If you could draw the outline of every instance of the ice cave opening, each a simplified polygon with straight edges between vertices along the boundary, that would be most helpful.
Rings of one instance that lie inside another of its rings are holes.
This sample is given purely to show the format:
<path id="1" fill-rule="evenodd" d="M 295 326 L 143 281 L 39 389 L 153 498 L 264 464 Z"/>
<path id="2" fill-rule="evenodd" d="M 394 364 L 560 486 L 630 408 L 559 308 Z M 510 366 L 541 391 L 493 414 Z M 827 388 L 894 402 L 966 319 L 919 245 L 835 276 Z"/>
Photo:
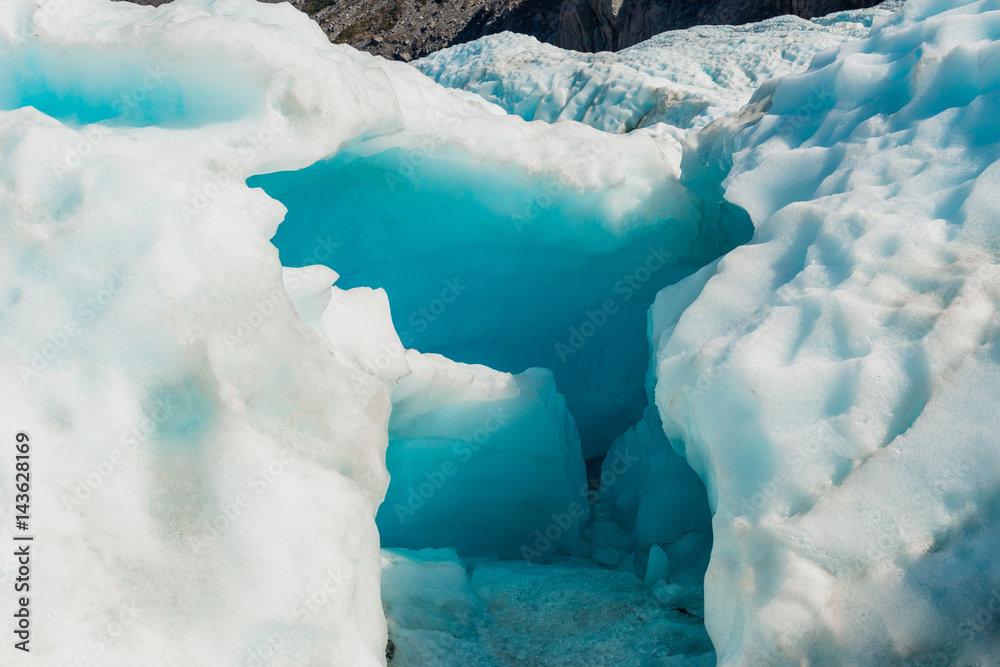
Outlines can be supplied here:
<path id="1" fill-rule="evenodd" d="M 524 566 L 580 561 L 637 577 L 610 583 L 584 578 L 576 586 L 621 589 L 652 576 L 657 597 L 672 603 L 676 618 L 699 626 L 693 650 L 711 651 L 701 623 L 701 587 L 711 547 L 711 519 L 703 485 L 682 457 L 673 451 L 650 404 L 648 310 L 659 292 L 750 239 L 752 225 L 744 212 L 686 195 L 682 205 L 670 200 L 645 217 L 603 225 L 610 209 L 603 193 L 582 193 L 508 165 L 470 165 L 458 151 L 418 149 L 347 150 L 302 170 L 259 175 L 248 180 L 288 208 L 273 240 L 284 267 L 328 266 L 336 272 L 338 288 L 383 288 L 388 296 L 392 320 L 413 373 L 395 389 L 386 463 L 392 479 L 377 518 L 383 548 L 454 550 L 452 557 L 426 550 L 428 560 L 495 559 Z M 414 565 L 409 561 L 385 573 L 391 586 L 413 589 Z M 419 605 L 417 593 L 406 605 Z M 404 585 L 400 570 L 412 578 Z"/>

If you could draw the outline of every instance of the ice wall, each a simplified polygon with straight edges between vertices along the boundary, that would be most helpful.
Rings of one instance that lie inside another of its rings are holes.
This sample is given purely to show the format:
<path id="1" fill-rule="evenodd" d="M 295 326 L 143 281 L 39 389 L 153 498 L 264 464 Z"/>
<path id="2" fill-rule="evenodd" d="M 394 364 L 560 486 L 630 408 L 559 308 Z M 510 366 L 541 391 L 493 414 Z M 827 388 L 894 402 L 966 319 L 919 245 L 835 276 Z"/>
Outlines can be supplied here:
<path id="1" fill-rule="evenodd" d="M 487 115 L 482 130 L 508 137 L 489 162 L 451 136 L 477 127 L 459 106 L 438 131 L 406 137 L 407 150 L 390 146 L 384 137 L 356 143 L 340 155 L 300 171 L 271 174 L 249 180 L 288 207 L 286 219 L 273 240 L 286 266 L 323 263 L 340 273 L 339 285 L 381 287 L 388 293 L 396 328 L 405 347 L 518 374 L 530 367 L 549 368 L 580 429 L 585 458 L 602 455 L 613 440 L 639 419 L 646 402 L 643 381 L 648 362 L 648 343 L 645 336 L 646 311 L 659 289 L 680 279 L 750 236 L 746 220 L 716 213 L 678 181 L 679 145 L 642 136 L 616 137 L 575 123 L 558 127 Z M 495 141 L 485 133 L 480 144 Z"/>
<path id="2" fill-rule="evenodd" d="M 363 339 L 358 330 L 344 334 L 335 353 L 297 318 L 282 283 L 277 252 L 269 242 L 284 214 L 279 204 L 241 184 L 244 177 L 269 169 L 307 165 L 363 126 L 399 117 L 372 102 L 380 88 L 347 102 L 336 88 L 318 92 L 311 83 L 315 71 L 361 80 L 353 55 L 331 48 L 318 28 L 289 7 L 240 2 L 175 4 L 159 9 L 83 0 L 57 3 L 5 2 L 0 16 L 0 318 L 1 428 L 11 448 L 15 432 L 31 434 L 31 533 L 35 537 L 29 596 L 33 637 L 28 654 L 4 644 L 2 664 L 164 664 L 383 665 L 386 636 L 380 601 L 379 541 L 373 517 L 389 480 L 384 465 L 391 392 L 398 374 L 391 368 L 363 367 L 350 353 Z M 0 466 L 3 526 L 13 527 L 13 465 Z M 0 585 L 12 591 L 12 558 L 4 558 Z"/>
<path id="3" fill-rule="evenodd" d="M 552 556 L 560 548 L 568 549 L 579 539 L 580 523 L 588 517 L 587 484 L 578 431 L 562 395 L 558 394 L 550 371 L 534 368 L 516 376 L 479 366 L 456 363 L 438 355 L 407 352 L 411 372 L 395 389 L 386 464 L 394 477 L 377 519 L 383 546 L 415 548 L 446 546 L 463 553 L 516 558 Z M 540 549 L 535 545 L 541 534 L 555 524 Z"/>
<path id="4" fill-rule="evenodd" d="M 711 541 L 711 517 L 706 499 L 704 486 L 683 457 L 677 454 L 664 434 L 663 427 L 654 408 L 650 407 L 642 419 L 614 442 L 602 466 L 602 491 L 616 522 L 632 533 L 636 548 L 643 549 L 655 544 L 675 543 L 689 533 L 705 536 Z"/>
<path id="5" fill-rule="evenodd" d="M 706 129 L 685 155 L 685 172 L 703 179 L 728 173 L 725 195 L 748 211 L 757 230 L 752 241 L 673 289 L 672 299 L 659 303 L 656 402 L 671 441 L 705 481 L 714 515 L 714 549 L 706 580 L 706 622 L 722 664 L 991 664 L 1000 653 L 996 620 L 1000 570 L 990 552 L 996 544 L 1000 461 L 995 406 L 998 387 L 998 259 L 996 190 L 999 159 L 1000 14 L 995 3 L 928 1 L 911 2 L 895 16 L 877 21 L 871 37 L 819 55 L 808 72 L 765 86 L 746 110 Z"/>
<path id="6" fill-rule="evenodd" d="M 557 393 L 550 371 L 534 368 L 516 376 L 479 365 L 462 364 L 438 355 L 404 349 L 392 326 L 386 292 L 363 287 L 347 290 L 328 286 L 339 277 L 326 266 L 284 269 L 284 284 L 301 319 L 329 342 L 331 352 L 373 372 L 401 378 L 393 390 L 386 462 L 392 481 L 377 517 L 381 546 L 410 548 L 447 547 L 464 554 L 539 559 L 573 547 L 579 539 L 581 523 L 588 517 L 587 484 L 578 431 L 562 396 Z M 556 526 L 541 548 L 534 545 L 550 524 Z"/>

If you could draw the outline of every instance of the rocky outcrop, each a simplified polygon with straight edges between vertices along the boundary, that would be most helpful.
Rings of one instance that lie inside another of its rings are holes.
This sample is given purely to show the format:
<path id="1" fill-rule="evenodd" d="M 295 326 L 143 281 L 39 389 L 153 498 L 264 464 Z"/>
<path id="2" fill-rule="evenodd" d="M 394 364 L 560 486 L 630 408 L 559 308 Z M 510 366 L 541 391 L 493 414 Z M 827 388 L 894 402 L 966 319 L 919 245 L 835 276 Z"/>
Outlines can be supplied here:
<path id="1" fill-rule="evenodd" d="M 805 18 L 821 16 L 837 11 L 874 6 L 879 2 L 870 0 L 566 0 L 563 4 L 557 31 L 550 41 L 558 47 L 588 52 L 607 50 L 615 51 L 634 45 L 666 30 L 687 28 L 696 25 L 735 25 L 764 20 L 778 15 L 793 14 Z"/>
<path id="2" fill-rule="evenodd" d="M 306 0 L 303 8 L 315 18 L 335 42 L 346 43 L 385 57 L 407 60 L 421 57 L 442 48 L 506 30 L 534 35 L 546 41 L 552 40 L 557 30 L 562 0 L 362 0 Z M 326 5 L 314 13 L 313 5 Z"/>
<path id="3" fill-rule="evenodd" d="M 784 14 L 796 14 L 807 19 L 840 10 L 871 6 L 879 3 L 872 0 L 290 0 L 294 6 L 313 17 L 334 42 L 344 43 L 387 58 L 409 61 L 450 46 L 507 30 L 529 35 L 564 48 L 587 52 L 619 50 L 643 41 L 663 31 L 703 24 L 742 24 Z M 160 5 L 170 0 L 128 0 L 139 4 Z M 264 2 L 276 2 L 284 0 L 260 0 Z"/>

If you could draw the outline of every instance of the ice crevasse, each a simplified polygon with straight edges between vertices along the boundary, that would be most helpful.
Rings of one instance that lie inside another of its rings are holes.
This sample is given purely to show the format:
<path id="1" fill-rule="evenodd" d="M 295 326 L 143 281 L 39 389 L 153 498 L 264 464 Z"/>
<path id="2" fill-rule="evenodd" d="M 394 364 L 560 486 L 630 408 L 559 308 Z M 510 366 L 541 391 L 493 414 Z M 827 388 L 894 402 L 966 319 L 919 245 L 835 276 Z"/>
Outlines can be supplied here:
<path id="1" fill-rule="evenodd" d="M 166 664 L 383 664 L 387 637 L 379 589 L 381 544 L 452 547 L 465 556 L 518 556 L 540 522 L 585 503 L 584 459 L 627 450 L 643 454 L 607 494 L 610 510 L 638 546 L 653 548 L 661 568 L 711 523 L 714 539 L 705 588 L 705 623 L 722 665 L 995 660 L 997 588 L 996 310 L 1000 10 L 992 2 L 917 2 L 875 20 L 871 36 L 819 53 L 806 73 L 764 83 L 744 109 L 747 81 L 732 95 L 706 82 L 707 111 L 617 135 L 578 123 L 527 122 L 466 91 L 448 91 L 415 69 L 331 44 L 318 26 L 290 7 L 239 0 L 182 0 L 155 9 L 93 0 L 12 0 L 0 11 L 0 337 L 4 433 L 31 433 L 39 555 L 32 579 L 39 600 L 60 600 L 34 619 L 36 632 L 64 640 L 37 645 L 32 661 L 131 665 L 139 654 Z M 627 95 L 581 119 L 617 131 L 638 125 Z M 457 592 L 466 586 L 455 551 L 440 556 Z M 571 548 L 587 516 L 581 511 L 552 548 Z M 708 510 L 678 514 L 683 497 L 707 491 Z M 479 580 L 494 585 L 517 566 L 486 565 Z M 595 570 L 602 586 L 617 590 L 621 573 Z"/>
<path id="2" fill-rule="evenodd" d="M 668 31 L 620 52 L 582 53 L 564 50 L 525 35 L 502 33 L 444 49 L 414 62 L 416 67 L 445 86 L 476 93 L 509 112 L 530 120 L 576 120 L 609 132 L 626 133 L 639 128 L 658 128 L 679 139 L 742 106 L 764 81 L 805 68 L 815 54 L 846 41 L 865 36 L 876 17 L 888 15 L 902 3 L 892 0 L 876 7 L 833 14 L 809 21 L 795 16 L 782 16 L 743 26 L 698 26 L 684 30 Z"/>

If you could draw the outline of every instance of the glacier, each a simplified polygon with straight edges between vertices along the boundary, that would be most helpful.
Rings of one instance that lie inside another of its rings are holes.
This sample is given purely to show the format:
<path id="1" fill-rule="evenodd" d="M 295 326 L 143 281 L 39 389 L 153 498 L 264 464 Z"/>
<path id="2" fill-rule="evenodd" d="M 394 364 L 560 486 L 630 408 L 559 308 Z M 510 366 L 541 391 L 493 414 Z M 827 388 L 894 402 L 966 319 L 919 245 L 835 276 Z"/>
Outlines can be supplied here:
<path id="1" fill-rule="evenodd" d="M 414 62 L 418 69 L 449 88 L 471 92 L 527 120 L 575 120 L 608 132 L 627 133 L 640 128 L 680 139 L 741 107 L 764 81 L 803 69 L 817 53 L 851 39 L 866 36 L 874 18 L 891 14 L 901 3 L 893 1 L 868 9 L 841 12 L 810 21 L 794 16 L 783 16 L 744 26 L 704 26 L 662 33 L 644 42 L 615 53 L 582 53 L 567 51 L 525 35 L 502 33 L 444 49 Z"/>
<path id="2" fill-rule="evenodd" d="M 807 21 L 786 16 L 753 25 L 668 32 L 617 54 L 574 54 L 511 33 L 487 37 L 405 66 L 330 43 L 319 27 L 290 6 L 239 0 L 181 0 L 156 8 L 97 0 L 7 0 L 0 10 L 0 359 L 3 433 L 31 433 L 37 555 L 32 571 L 32 655 L 4 647 L 3 664 L 470 665 L 532 664 L 741 665 L 998 664 L 997 373 L 1000 9 L 995 0 L 914 0 Z M 0 523 L 13 527 L 13 467 L 0 465 Z M 10 591 L 17 573 L 10 558 L 0 561 L 0 588 Z"/>
<path id="3" fill-rule="evenodd" d="M 817 56 L 807 72 L 764 84 L 744 110 L 709 127 L 691 146 L 685 162 L 696 173 L 725 174 L 725 197 L 747 210 L 756 225 L 754 240 L 702 270 L 682 309 L 666 297 L 657 323 L 656 402 L 670 438 L 705 482 L 713 511 L 714 549 L 706 580 L 706 623 L 722 664 L 812 661 L 839 654 L 856 664 L 995 664 L 1000 648 L 995 622 L 1000 571 L 987 553 L 997 541 L 997 452 L 993 405 L 997 378 L 996 203 L 1000 15 L 994 2 L 910 2 L 894 16 L 877 21 L 870 36 Z"/>

